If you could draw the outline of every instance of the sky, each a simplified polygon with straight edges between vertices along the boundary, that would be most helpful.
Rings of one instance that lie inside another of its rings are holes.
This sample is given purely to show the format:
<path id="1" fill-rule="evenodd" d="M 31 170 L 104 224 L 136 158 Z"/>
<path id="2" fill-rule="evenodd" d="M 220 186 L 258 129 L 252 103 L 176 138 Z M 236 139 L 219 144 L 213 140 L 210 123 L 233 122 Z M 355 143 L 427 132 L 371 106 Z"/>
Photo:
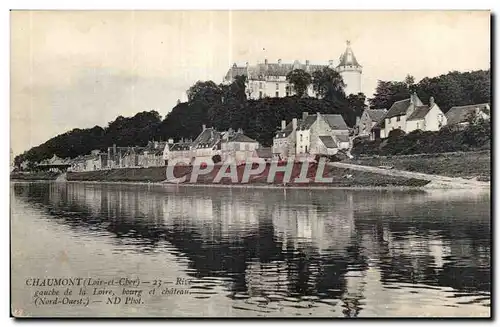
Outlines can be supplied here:
<path id="1" fill-rule="evenodd" d="M 337 62 L 349 39 L 358 62 L 363 66 L 362 90 L 368 97 L 372 96 L 378 80 L 403 80 L 407 74 L 414 75 L 416 82 L 425 77 L 437 76 L 453 70 L 466 71 L 490 68 L 490 13 L 486 11 L 11 11 L 10 84 L 11 151 L 16 155 L 57 135 L 75 128 L 90 128 L 96 125 L 104 127 L 118 116 L 131 116 L 141 111 L 157 110 L 163 117 L 174 107 L 178 99 L 185 101 L 185 91 L 198 80 L 213 80 L 219 84 L 233 62 L 254 64 L 265 60 L 288 62 L 309 60 L 313 63 Z"/>

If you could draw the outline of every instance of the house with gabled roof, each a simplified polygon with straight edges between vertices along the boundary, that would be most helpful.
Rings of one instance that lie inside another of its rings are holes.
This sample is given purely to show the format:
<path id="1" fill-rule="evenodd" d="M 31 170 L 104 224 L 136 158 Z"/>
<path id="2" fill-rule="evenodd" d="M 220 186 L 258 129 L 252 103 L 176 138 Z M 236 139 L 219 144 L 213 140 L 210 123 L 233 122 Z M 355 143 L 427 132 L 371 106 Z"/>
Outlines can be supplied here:
<path id="1" fill-rule="evenodd" d="M 141 167 L 157 167 L 164 166 L 165 162 L 163 159 L 163 153 L 167 142 L 149 141 L 147 146 L 143 150 L 139 152 L 138 157 L 138 165 Z"/>
<path id="2" fill-rule="evenodd" d="M 89 154 L 84 156 L 85 162 L 85 171 L 93 171 L 105 169 L 107 168 L 107 164 L 108 160 L 107 154 L 102 152 L 99 150 L 94 150 Z"/>
<path id="3" fill-rule="evenodd" d="M 424 105 L 415 92 L 409 98 L 395 102 L 387 112 L 383 120 L 376 124 L 372 130 L 372 137 L 376 138 L 379 136 L 382 138 L 388 137 L 389 133 L 393 130 L 399 129 L 407 133 L 417 130 L 428 131 L 438 131 L 442 126 L 446 125 L 447 120 L 443 112 L 435 102 L 433 97 L 429 98 L 429 105 Z"/>
<path id="4" fill-rule="evenodd" d="M 87 164 L 85 156 L 80 155 L 78 157 L 71 159 L 71 167 L 67 169 L 69 170 L 67 171 L 77 172 L 81 172 L 86 170 Z"/>
<path id="5" fill-rule="evenodd" d="M 339 148 L 337 145 L 337 143 L 332 136 L 319 136 L 318 141 L 317 148 L 319 153 L 327 155 L 334 155 L 338 152 Z"/>
<path id="6" fill-rule="evenodd" d="M 446 113 L 447 125 L 468 126 L 469 122 L 475 119 L 481 118 L 486 120 L 490 119 L 490 106 L 487 102 L 482 104 L 477 104 L 462 106 L 457 106 L 453 107 Z"/>
<path id="7" fill-rule="evenodd" d="M 358 122 L 355 128 L 355 135 L 363 137 L 364 136 L 371 136 L 373 127 L 378 123 L 383 120 L 387 112 L 387 109 L 365 109 Z"/>
<path id="8" fill-rule="evenodd" d="M 163 152 L 163 159 L 167 165 L 169 160 L 180 159 L 185 162 L 189 162 L 192 160 L 191 145 L 192 141 L 182 139 L 175 144 L 171 138 L 165 146 Z"/>
<path id="9" fill-rule="evenodd" d="M 256 149 L 260 146 L 258 142 L 244 134 L 242 130 L 235 131 L 231 128 L 227 131 L 218 131 L 214 128 L 208 128 L 203 124 L 201 132 L 194 141 L 182 141 L 176 144 L 171 140 L 165 146 L 163 152 L 163 160 L 167 161 L 180 158 L 185 162 L 193 163 L 196 159 L 210 162 L 215 155 L 220 155 L 222 161 L 229 160 L 243 161 L 246 158 L 256 156 Z"/>
<path id="10" fill-rule="evenodd" d="M 249 137 L 244 134 L 242 129 L 239 129 L 236 133 L 231 127 L 228 131 L 222 132 L 221 149 L 221 158 L 224 162 L 229 160 L 237 162 L 241 162 L 253 157 L 257 157 L 256 150 L 260 147 L 259 142 Z"/>
<path id="11" fill-rule="evenodd" d="M 298 122 L 297 118 L 293 118 L 291 122 L 287 124 L 285 120 L 282 120 L 281 124 L 281 128 L 277 131 L 273 140 L 273 144 L 272 148 L 273 158 L 277 160 L 282 160 L 289 157 L 293 157 L 295 153 L 295 144 L 297 124 Z"/>
<path id="12" fill-rule="evenodd" d="M 191 149 L 192 161 L 196 158 L 202 159 L 211 160 L 214 155 L 221 155 L 221 146 L 220 142 L 222 137 L 221 133 L 214 128 L 207 128 L 205 124 L 202 127 L 202 131 L 195 140 L 191 143 Z"/>
<path id="13" fill-rule="evenodd" d="M 320 149 L 324 149 L 324 145 L 319 138 L 321 136 L 329 136 L 336 145 L 338 149 L 349 148 L 350 144 L 349 134 L 349 130 L 342 116 L 338 114 L 323 114 L 317 113 L 313 115 L 304 112 L 300 120 L 294 118 L 291 123 L 285 126 L 285 121 L 282 121 L 282 129 L 276 132 L 273 142 L 273 155 L 275 159 L 280 160 L 287 159 L 300 160 L 309 156 L 313 156 L 321 153 Z"/>

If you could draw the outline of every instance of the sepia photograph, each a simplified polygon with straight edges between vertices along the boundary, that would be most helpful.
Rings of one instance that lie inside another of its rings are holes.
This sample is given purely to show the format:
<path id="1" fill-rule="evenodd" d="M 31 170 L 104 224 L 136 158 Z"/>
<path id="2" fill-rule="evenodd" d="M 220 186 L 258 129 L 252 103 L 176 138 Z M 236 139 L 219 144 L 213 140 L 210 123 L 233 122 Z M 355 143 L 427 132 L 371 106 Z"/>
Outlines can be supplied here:
<path id="1" fill-rule="evenodd" d="M 19 318 L 492 318 L 492 131 L 492 12 L 486 10 L 19 10 L 9 11 L 10 125 L 10 317 Z"/>

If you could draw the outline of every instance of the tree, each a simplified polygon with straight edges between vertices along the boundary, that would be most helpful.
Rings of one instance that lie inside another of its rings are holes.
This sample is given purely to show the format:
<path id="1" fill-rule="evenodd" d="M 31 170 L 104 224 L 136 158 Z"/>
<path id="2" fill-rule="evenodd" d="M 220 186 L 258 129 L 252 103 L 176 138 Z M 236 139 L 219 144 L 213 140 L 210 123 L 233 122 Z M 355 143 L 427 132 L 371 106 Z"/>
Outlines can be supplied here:
<path id="1" fill-rule="evenodd" d="M 114 144 L 121 146 L 145 146 L 151 139 L 184 138 L 195 138 L 201 131 L 202 123 L 220 130 L 242 128 L 248 136 L 255 139 L 265 146 L 269 146 L 282 119 L 289 122 L 294 118 L 300 117 L 303 112 L 329 114 L 341 114 L 348 126 L 352 127 L 364 108 L 365 98 L 363 94 L 351 95 L 346 98 L 340 90 L 340 81 L 337 75 L 327 69 L 314 75 L 314 88 L 322 93 L 326 89 L 319 85 L 330 85 L 331 95 L 320 99 L 300 97 L 270 98 L 258 100 L 246 100 L 245 91 L 246 78 L 238 75 L 230 85 L 218 85 L 212 81 L 197 82 L 187 91 L 190 101 L 183 103 L 178 103 L 162 121 L 159 113 L 153 110 L 140 112 L 132 117 L 119 116 L 104 128 L 97 126 L 86 129 L 74 129 L 50 139 L 44 143 L 32 148 L 15 158 L 16 166 L 25 160 L 36 162 L 51 158 L 54 154 L 62 158 L 73 158 L 80 155 L 84 155 L 95 149 L 105 150 Z M 410 88 L 414 87 L 418 95 L 424 103 L 432 96 L 445 113 L 451 106 L 456 106 L 491 102 L 491 81 L 490 70 L 463 73 L 453 72 L 435 77 L 423 79 L 415 85 L 412 77 L 408 75 L 404 82 L 394 81 L 379 81 L 373 98 L 368 100 L 372 108 L 389 108 L 396 101 L 409 98 Z M 447 133 L 444 127 L 435 138 L 427 137 L 424 145 L 420 138 L 413 140 L 411 134 L 409 140 L 414 142 L 399 144 L 398 138 L 391 137 L 396 142 L 390 153 L 401 151 L 411 152 L 417 151 L 413 147 L 418 147 L 420 152 L 442 151 L 456 151 L 468 148 L 488 146 L 490 134 L 490 123 L 479 120 L 472 123 L 468 133 Z M 303 70 L 294 70 L 286 78 L 294 87 L 298 95 L 304 95 L 313 78 Z"/>
<path id="2" fill-rule="evenodd" d="M 212 81 L 198 81 L 187 90 L 187 96 L 189 102 L 193 102 L 198 101 L 204 103 L 211 104 L 209 105 L 220 103 L 222 102 L 222 92 L 221 87 L 216 84 Z"/>
<path id="3" fill-rule="evenodd" d="M 401 82 L 383 81 L 379 80 L 375 92 L 374 97 L 368 100 L 370 104 L 371 108 L 377 109 L 390 108 L 394 102 L 405 99 L 409 98 L 410 92 L 408 86 L 405 82 Z"/>
<path id="4" fill-rule="evenodd" d="M 415 80 L 413 76 L 409 74 L 405 77 L 404 83 L 406 84 L 406 85 L 410 93 L 416 92 L 415 91 Z"/>
<path id="5" fill-rule="evenodd" d="M 347 99 L 348 103 L 349 109 L 352 110 L 356 117 L 360 117 L 365 109 L 366 105 L 365 104 L 366 100 L 366 96 L 362 93 L 357 93 L 359 94 L 350 94 Z"/>
<path id="6" fill-rule="evenodd" d="M 235 100 L 237 102 L 243 102 L 247 100 L 246 91 L 245 93 L 246 87 L 247 77 L 242 75 L 237 75 L 229 86 L 225 95 L 227 99 Z"/>
<path id="7" fill-rule="evenodd" d="M 330 68 L 326 67 L 320 70 L 313 72 L 312 78 L 313 90 L 317 94 L 319 98 L 324 98 L 328 99 L 339 98 L 345 97 L 344 91 L 345 85 L 343 81 L 342 76 L 337 72 Z"/>
<path id="8" fill-rule="evenodd" d="M 303 97 L 306 93 L 307 89 L 312 82 L 312 78 L 310 74 L 305 71 L 301 69 L 295 69 L 287 74 L 286 79 L 291 85 L 296 94 L 300 97 Z"/>

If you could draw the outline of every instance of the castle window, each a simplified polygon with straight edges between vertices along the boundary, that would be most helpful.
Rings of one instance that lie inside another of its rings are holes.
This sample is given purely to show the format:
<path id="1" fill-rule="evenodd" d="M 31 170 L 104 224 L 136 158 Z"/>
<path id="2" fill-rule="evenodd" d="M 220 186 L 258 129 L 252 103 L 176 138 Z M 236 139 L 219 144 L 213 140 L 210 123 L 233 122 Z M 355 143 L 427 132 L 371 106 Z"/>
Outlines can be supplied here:
<path id="1" fill-rule="evenodd" d="M 303 140 L 303 136 L 304 135 L 300 134 L 300 142 L 304 141 Z"/>
<path id="2" fill-rule="evenodd" d="M 279 97 L 279 91 L 276 91 L 276 92 L 275 96 L 278 97 Z"/>
<path id="3" fill-rule="evenodd" d="M 397 121 L 399 122 L 401 117 L 399 116 L 397 116 Z"/>
<path id="4" fill-rule="evenodd" d="M 276 83 L 276 90 L 279 90 L 279 83 Z"/>
<path id="5" fill-rule="evenodd" d="M 259 98 L 262 99 L 263 93 L 262 91 L 259 91 Z"/>
<path id="6" fill-rule="evenodd" d="M 262 89 L 263 87 L 263 82 L 259 82 L 259 88 Z"/>

